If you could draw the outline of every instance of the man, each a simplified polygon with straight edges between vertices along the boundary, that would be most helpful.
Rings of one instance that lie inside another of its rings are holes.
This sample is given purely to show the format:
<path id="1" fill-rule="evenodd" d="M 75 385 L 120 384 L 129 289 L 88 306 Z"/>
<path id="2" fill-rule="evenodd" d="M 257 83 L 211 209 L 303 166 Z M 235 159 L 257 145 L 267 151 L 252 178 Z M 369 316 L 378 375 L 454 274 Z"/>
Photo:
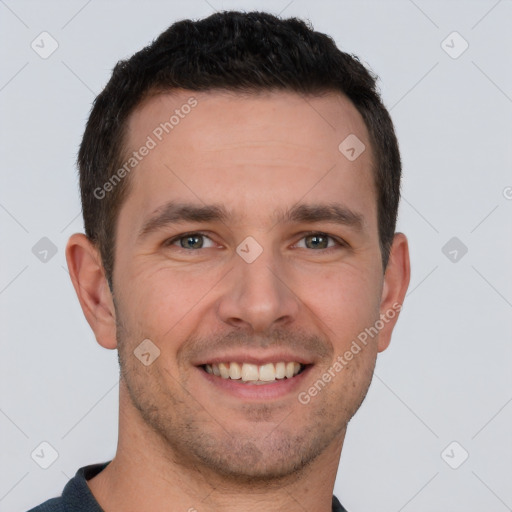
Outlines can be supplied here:
<path id="1" fill-rule="evenodd" d="M 94 104 L 78 155 L 85 232 L 71 236 L 66 253 L 71 277 L 84 313 L 101 347 L 118 350 L 121 370 L 118 452 L 111 462 L 81 468 L 65 488 L 62 496 L 37 507 L 33 511 L 316 511 L 345 511 L 332 493 L 347 425 L 367 394 L 378 352 L 387 348 L 410 278 L 406 236 L 395 231 L 402 166 L 392 123 L 375 89 L 375 78 L 354 58 L 338 50 L 331 39 L 296 19 L 281 20 L 265 13 L 222 12 L 196 22 L 186 20 L 174 24 L 146 48 L 116 66 L 111 79 Z"/>

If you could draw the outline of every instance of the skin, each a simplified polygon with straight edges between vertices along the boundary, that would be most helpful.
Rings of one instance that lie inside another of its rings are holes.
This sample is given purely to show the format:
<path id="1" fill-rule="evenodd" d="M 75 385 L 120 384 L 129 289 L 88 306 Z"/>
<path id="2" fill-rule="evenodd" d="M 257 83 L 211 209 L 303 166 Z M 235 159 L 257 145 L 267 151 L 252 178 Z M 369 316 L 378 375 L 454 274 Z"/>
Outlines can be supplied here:
<path id="1" fill-rule="evenodd" d="M 387 348 L 398 314 L 388 321 L 376 336 L 305 406 L 297 398 L 298 392 L 308 390 L 363 331 L 404 299 L 410 275 L 407 240 L 404 234 L 396 233 L 385 273 L 382 267 L 378 234 L 376 194 L 372 171 L 373 159 L 366 125 L 352 103 L 340 93 L 304 98 L 288 91 L 249 95 L 181 90 L 154 96 L 141 103 L 129 120 L 128 147 L 138 149 L 158 125 L 193 95 L 199 103 L 130 173 L 130 190 L 119 212 L 112 294 L 109 290 L 97 248 L 82 234 L 72 235 L 67 246 L 67 259 L 71 277 L 85 315 L 101 347 L 118 350 L 121 364 L 119 438 L 116 456 L 106 469 L 87 483 L 105 512 L 170 510 L 197 511 L 231 510 L 330 511 L 332 494 L 347 424 L 362 402 L 371 381 L 377 354 Z M 242 348 L 264 355 L 278 349 L 299 354 L 313 363 L 296 389 L 277 398 L 245 399 L 230 394 L 210 382 L 196 364 Z M 224 221 L 171 223 L 138 239 L 144 221 L 169 200 L 205 205 L 222 203 L 234 215 Z M 275 223 L 275 212 L 300 204 L 339 203 L 362 216 L 361 229 L 325 221 Z M 352 163 L 337 148 L 349 134 L 355 134 L 367 149 Z M 147 367 L 132 352 L 146 338 L 160 349 L 160 356 Z M 236 253 L 237 246 L 250 235 L 264 251 L 250 264 Z M 165 241 L 197 230 L 206 235 L 201 248 L 182 248 L 179 240 L 166 245 Z M 327 248 L 311 246 L 309 232 L 331 235 Z"/>

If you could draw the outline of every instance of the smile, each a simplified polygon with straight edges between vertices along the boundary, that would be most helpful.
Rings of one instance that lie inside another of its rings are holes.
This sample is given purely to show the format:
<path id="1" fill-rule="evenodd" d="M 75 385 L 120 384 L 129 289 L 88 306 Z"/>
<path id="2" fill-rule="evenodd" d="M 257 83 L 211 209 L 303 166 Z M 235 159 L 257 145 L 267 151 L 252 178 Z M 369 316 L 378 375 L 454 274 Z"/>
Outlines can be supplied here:
<path id="1" fill-rule="evenodd" d="M 252 384 L 266 384 L 274 382 L 277 380 L 290 379 L 301 373 L 306 366 L 297 362 L 284 362 L 268 363 L 259 365 L 248 363 L 243 363 L 231 362 L 206 364 L 201 367 L 208 373 L 223 379 L 240 380 L 245 383 Z"/>

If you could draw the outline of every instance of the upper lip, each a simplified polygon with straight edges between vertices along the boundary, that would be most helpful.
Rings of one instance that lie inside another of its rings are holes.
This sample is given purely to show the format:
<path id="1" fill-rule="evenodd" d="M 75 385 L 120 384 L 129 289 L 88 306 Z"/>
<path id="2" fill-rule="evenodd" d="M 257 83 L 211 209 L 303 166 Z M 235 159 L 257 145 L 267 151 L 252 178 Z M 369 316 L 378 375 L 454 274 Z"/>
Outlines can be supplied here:
<path id="1" fill-rule="evenodd" d="M 227 352 L 224 354 L 217 354 L 210 357 L 205 357 L 193 363 L 196 366 L 202 366 L 206 364 L 215 364 L 236 362 L 240 364 L 246 363 L 258 365 L 259 366 L 267 363 L 290 362 L 297 362 L 303 365 L 314 364 L 314 358 L 287 351 L 260 352 L 252 351 L 240 351 L 238 352 Z"/>

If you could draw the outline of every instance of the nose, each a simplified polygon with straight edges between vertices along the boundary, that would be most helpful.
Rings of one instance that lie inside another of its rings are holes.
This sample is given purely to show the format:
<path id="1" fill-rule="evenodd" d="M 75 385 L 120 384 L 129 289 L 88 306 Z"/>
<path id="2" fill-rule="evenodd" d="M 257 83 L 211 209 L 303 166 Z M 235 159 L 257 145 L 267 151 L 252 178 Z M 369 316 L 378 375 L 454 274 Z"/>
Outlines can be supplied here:
<path id="1" fill-rule="evenodd" d="M 297 320 L 300 309 L 300 301 L 293 291 L 293 283 L 278 255 L 273 255 L 271 250 L 264 250 L 256 260 L 249 263 L 236 254 L 235 267 L 226 277 L 225 286 L 218 305 L 218 314 L 221 320 L 233 327 L 242 328 L 258 333 L 262 333 L 276 327 L 283 327 Z"/>

